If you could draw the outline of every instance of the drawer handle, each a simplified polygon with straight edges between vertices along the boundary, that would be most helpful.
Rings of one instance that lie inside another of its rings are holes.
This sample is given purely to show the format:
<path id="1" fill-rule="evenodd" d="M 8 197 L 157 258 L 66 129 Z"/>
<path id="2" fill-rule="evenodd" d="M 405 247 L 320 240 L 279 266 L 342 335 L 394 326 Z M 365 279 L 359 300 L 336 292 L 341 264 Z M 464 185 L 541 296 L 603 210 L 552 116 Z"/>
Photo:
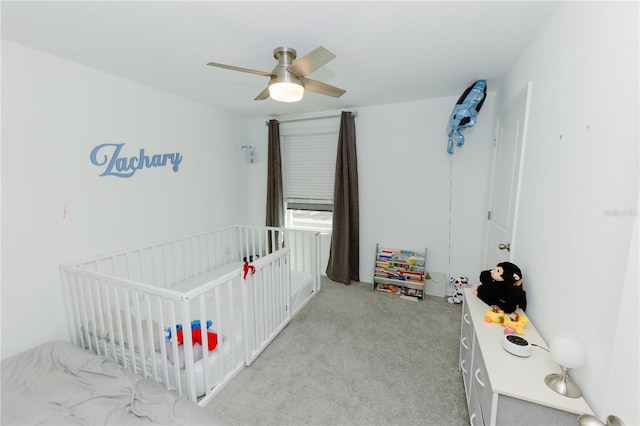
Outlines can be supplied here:
<path id="1" fill-rule="evenodd" d="M 468 339 L 467 338 L 466 336 L 461 339 L 461 343 L 464 348 L 468 350 L 469 348 L 467 344 L 464 342 Z"/>
<path id="2" fill-rule="evenodd" d="M 476 413 L 473 413 L 470 418 L 470 424 L 471 426 L 475 426 L 474 421 L 476 417 Z"/>
<path id="3" fill-rule="evenodd" d="M 468 324 L 471 324 L 469 318 L 468 314 L 465 313 L 463 316 L 463 320 Z"/>
<path id="4" fill-rule="evenodd" d="M 478 368 L 475 373 L 475 378 L 478 383 L 484 388 L 485 386 L 486 385 L 482 382 L 478 376 L 481 370 L 482 369 Z"/>
<path id="5" fill-rule="evenodd" d="M 460 364 L 460 369 L 461 367 L 462 372 L 466 374 L 467 372 L 467 371 L 464 367 L 464 365 L 466 361 L 467 360 L 462 360 Z"/>

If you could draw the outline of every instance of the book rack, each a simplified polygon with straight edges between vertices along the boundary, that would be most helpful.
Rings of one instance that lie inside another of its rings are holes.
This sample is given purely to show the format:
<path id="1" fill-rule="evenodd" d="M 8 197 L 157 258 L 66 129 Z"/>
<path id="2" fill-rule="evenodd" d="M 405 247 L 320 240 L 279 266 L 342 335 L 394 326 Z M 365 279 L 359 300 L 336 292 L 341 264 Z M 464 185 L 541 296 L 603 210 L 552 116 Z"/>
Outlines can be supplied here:
<path id="1" fill-rule="evenodd" d="M 401 297 L 409 299 L 420 300 L 424 299 L 424 292 L 425 282 L 427 274 L 425 270 L 426 262 L 426 248 L 423 252 L 419 251 L 381 247 L 379 243 L 376 246 L 376 258 L 373 283 L 373 290 L 396 294 Z"/>

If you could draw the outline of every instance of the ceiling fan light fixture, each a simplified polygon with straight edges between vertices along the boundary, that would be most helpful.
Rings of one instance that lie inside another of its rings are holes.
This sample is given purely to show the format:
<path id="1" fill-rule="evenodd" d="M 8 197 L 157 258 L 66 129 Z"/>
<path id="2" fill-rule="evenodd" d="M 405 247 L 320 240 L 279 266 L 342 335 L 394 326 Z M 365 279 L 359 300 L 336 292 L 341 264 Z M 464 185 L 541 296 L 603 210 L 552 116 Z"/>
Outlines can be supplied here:
<path id="1" fill-rule="evenodd" d="M 257 101 L 270 98 L 279 102 L 298 102 L 302 99 L 306 90 L 319 94 L 339 98 L 347 91 L 310 78 L 305 77 L 335 58 L 334 54 L 322 47 L 317 48 L 300 59 L 296 60 L 297 54 L 294 48 L 279 47 L 274 50 L 274 57 L 279 63 L 269 72 L 212 62 L 207 63 L 207 65 L 222 68 L 268 77 L 270 78 L 268 85 L 253 99 Z"/>
<path id="2" fill-rule="evenodd" d="M 269 91 L 270 97 L 276 101 L 283 102 L 297 102 L 303 99 L 304 91 L 304 87 L 300 84 L 295 83 L 291 82 L 280 82 L 269 85 Z"/>

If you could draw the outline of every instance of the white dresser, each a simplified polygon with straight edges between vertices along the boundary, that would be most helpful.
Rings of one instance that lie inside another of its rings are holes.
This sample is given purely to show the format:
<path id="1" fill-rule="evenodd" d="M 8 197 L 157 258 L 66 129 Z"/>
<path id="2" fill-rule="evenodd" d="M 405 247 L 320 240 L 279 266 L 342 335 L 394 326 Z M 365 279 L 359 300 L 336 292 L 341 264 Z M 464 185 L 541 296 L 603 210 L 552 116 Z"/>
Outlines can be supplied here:
<path id="1" fill-rule="evenodd" d="M 489 307 L 472 293 L 470 288 L 465 288 L 463 302 L 459 366 L 463 376 L 471 425 L 576 425 L 578 416 L 584 413 L 593 414 L 586 402 L 583 398 L 569 398 L 556 393 L 545 384 L 544 379 L 547 374 L 560 372 L 560 368 L 547 351 L 534 345 L 531 349 L 532 355 L 525 358 L 516 356 L 503 349 L 502 344 L 504 337 L 503 327 L 496 323 L 488 323 L 484 321 L 485 313 Z M 549 348 L 530 322 L 522 336 L 532 343 Z"/>

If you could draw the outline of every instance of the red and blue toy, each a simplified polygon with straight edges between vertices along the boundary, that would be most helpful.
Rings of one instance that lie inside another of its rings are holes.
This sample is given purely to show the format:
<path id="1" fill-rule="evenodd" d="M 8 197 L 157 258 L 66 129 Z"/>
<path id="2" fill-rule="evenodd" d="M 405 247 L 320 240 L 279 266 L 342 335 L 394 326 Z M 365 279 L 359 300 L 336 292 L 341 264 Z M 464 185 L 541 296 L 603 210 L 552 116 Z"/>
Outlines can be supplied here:
<path id="1" fill-rule="evenodd" d="M 193 320 L 191 324 L 192 344 L 203 344 L 202 329 L 200 320 Z M 207 332 L 208 350 L 213 351 L 217 346 L 217 334 L 208 330 L 213 324 L 211 320 L 207 320 L 206 324 Z M 176 324 L 176 336 L 178 345 L 182 345 L 184 342 L 183 328 L 182 324 Z M 170 327 L 166 329 L 168 339 L 172 339 L 172 328 Z"/>

